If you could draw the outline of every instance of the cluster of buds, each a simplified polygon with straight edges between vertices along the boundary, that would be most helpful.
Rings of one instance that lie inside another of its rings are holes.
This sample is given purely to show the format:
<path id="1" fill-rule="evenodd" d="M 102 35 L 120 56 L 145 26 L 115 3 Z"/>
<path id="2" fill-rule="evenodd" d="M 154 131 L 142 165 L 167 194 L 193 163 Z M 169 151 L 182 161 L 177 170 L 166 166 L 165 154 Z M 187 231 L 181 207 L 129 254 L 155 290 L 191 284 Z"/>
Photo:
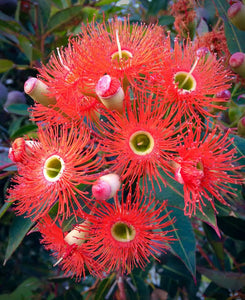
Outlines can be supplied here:
<path id="1" fill-rule="evenodd" d="M 35 104 L 31 109 L 31 119 L 38 124 L 37 139 L 21 138 L 14 141 L 9 156 L 17 165 L 18 171 L 8 192 L 9 201 L 14 201 L 16 211 L 38 222 L 38 228 L 42 235 L 41 241 L 48 250 L 52 250 L 55 257 L 66 273 L 79 279 L 88 272 L 97 277 L 115 271 L 121 274 L 130 273 L 135 266 L 143 268 L 150 259 L 165 251 L 174 240 L 169 229 L 175 218 L 170 212 L 164 213 L 168 201 L 160 201 L 153 196 L 156 185 L 164 190 L 168 178 L 174 179 L 184 187 L 184 213 L 191 217 L 198 210 L 202 212 L 206 203 L 210 202 L 216 213 L 214 198 L 226 206 L 226 198 L 234 193 L 231 184 L 240 184 L 239 165 L 233 166 L 236 149 L 230 147 L 233 141 L 228 137 L 229 131 L 224 135 L 212 120 L 216 118 L 215 110 L 225 110 L 228 99 L 230 71 L 225 68 L 222 61 L 203 47 L 199 50 L 188 38 L 183 44 L 176 38 L 172 49 L 170 35 L 165 35 L 161 26 L 131 25 L 128 20 L 115 18 L 110 23 L 82 25 L 81 34 L 69 40 L 68 46 L 57 50 L 51 57 L 49 62 L 40 68 L 38 78 L 29 78 L 24 87 L 26 93 L 33 98 Z M 63 232 L 63 223 L 68 220 L 73 220 L 73 226 Z M 52 208 L 52 219 L 49 214 Z"/>

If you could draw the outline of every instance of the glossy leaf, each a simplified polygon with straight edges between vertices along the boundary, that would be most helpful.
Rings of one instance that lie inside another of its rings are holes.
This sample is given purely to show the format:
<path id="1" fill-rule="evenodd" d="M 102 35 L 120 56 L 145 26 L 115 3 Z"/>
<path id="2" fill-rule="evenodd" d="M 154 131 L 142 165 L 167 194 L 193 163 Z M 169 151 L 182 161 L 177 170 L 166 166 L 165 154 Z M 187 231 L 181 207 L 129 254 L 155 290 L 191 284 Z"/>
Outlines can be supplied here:
<path id="1" fill-rule="evenodd" d="M 29 134 L 27 135 L 32 136 L 32 134 L 30 133 L 36 132 L 37 126 L 38 125 L 33 124 L 29 124 L 27 125 L 23 125 L 25 126 L 21 127 L 17 130 L 11 135 L 11 139 L 15 139 L 15 138 L 23 136 Z"/>
<path id="2" fill-rule="evenodd" d="M 103 300 L 107 296 L 108 292 L 112 294 L 113 294 L 114 290 L 115 290 L 116 286 L 114 282 L 115 282 L 115 276 L 112 274 L 111 276 L 101 281 L 96 291 L 94 299 L 97 300 Z"/>
<path id="3" fill-rule="evenodd" d="M 11 227 L 10 228 L 8 243 L 5 255 L 4 265 L 6 263 L 13 253 L 18 247 L 27 233 L 29 231 L 33 224 L 33 222 L 29 219 L 22 216 L 18 216 L 17 218 L 16 216 Z"/>
<path id="4" fill-rule="evenodd" d="M 1 11 L 0 12 L 0 30 L 6 31 L 7 32 L 18 33 L 22 31 L 24 31 L 26 32 L 22 26 L 13 18 L 5 14 Z"/>
<path id="5" fill-rule="evenodd" d="M 245 166 L 245 139 L 239 136 L 230 134 L 229 137 L 233 138 L 233 145 L 236 149 L 237 153 L 237 158 L 239 158 L 239 162 L 238 160 L 239 165 Z"/>
<path id="6" fill-rule="evenodd" d="M 113 3 L 114 4 L 118 2 L 120 0 L 101 0 L 95 4 L 95 6 L 99 6 L 108 5 Z"/>
<path id="7" fill-rule="evenodd" d="M 159 11 L 162 10 L 166 9 L 168 4 L 168 0 L 159 0 L 157 1 L 148 1 L 150 2 L 149 5 L 147 13 L 150 15 L 154 15 L 158 14 Z"/>
<path id="8" fill-rule="evenodd" d="M 12 60 L 4 59 L 0 59 L 0 73 L 2 73 L 6 72 L 11 69 L 15 66 L 14 62 L 10 61 Z"/>
<path id="9" fill-rule="evenodd" d="M 2 206 L 0 210 L 0 218 L 2 218 L 2 217 L 6 212 L 8 209 L 12 204 L 11 202 L 5 202 Z"/>
<path id="10" fill-rule="evenodd" d="M 21 34 L 18 38 L 19 44 L 21 48 L 21 49 L 31 63 L 32 60 L 32 51 L 33 51 L 31 42 L 24 36 L 22 35 Z"/>
<path id="11" fill-rule="evenodd" d="M 228 272 L 215 270 L 209 269 L 202 267 L 197 267 L 198 272 L 199 272 L 207 277 L 219 286 L 227 289 L 231 289 L 236 291 L 240 289 L 245 286 L 245 274 L 232 272 Z"/>
<path id="12" fill-rule="evenodd" d="M 196 257 L 195 259 L 196 242 L 193 230 L 191 223 L 190 218 L 184 215 L 183 211 L 177 208 L 167 207 L 163 212 L 163 214 L 170 212 L 168 211 L 173 211 L 168 217 L 169 220 L 175 217 L 175 223 L 163 230 L 175 230 L 170 234 L 177 240 L 170 244 L 171 249 L 175 255 L 179 257 L 184 263 L 193 276 L 195 277 L 196 267 Z"/>
<path id="13" fill-rule="evenodd" d="M 173 16 L 167 15 L 163 15 L 165 16 L 161 16 L 159 19 L 159 25 L 163 26 L 166 25 L 172 25 L 174 23 L 175 19 Z"/>
<path id="14" fill-rule="evenodd" d="M 34 277 L 30 277 L 20 284 L 12 293 L 8 294 L 4 294 L 0 295 L 0 300 L 7 300 L 5 299 L 12 300 L 26 300 L 33 299 L 34 295 L 34 293 L 33 292 L 38 289 L 41 285 L 41 281 Z"/>
<path id="15" fill-rule="evenodd" d="M 175 280 L 192 280 L 191 275 L 188 271 L 185 265 L 181 260 L 177 259 L 176 258 L 173 254 L 169 253 L 162 255 L 161 263 L 162 264 L 157 267 L 157 271 L 160 275 L 163 274 L 168 276 Z M 162 261 L 163 259 L 163 263 Z"/>
<path id="16" fill-rule="evenodd" d="M 157 200 L 161 201 L 168 200 L 168 206 L 172 207 L 176 207 L 181 209 L 183 210 L 185 205 L 184 202 L 184 198 L 183 185 L 182 185 L 170 177 L 165 174 L 161 173 L 163 177 L 168 183 L 168 185 L 166 186 L 161 185 L 161 190 L 160 190 L 156 182 L 154 183 L 156 199 Z M 199 219 L 213 227 L 216 231 L 218 233 L 217 223 L 216 219 L 216 215 L 209 201 L 208 203 L 207 201 L 206 206 L 203 207 L 203 212 L 202 212 L 197 209 L 195 217 Z"/>
<path id="17" fill-rule="evenodd" d="M 212 247 L 219 261 L 222 268 L 224 268 L 225 258 L 224 248 L 223 241 L 215 232 L 211 227 L 204 223 L 203 222 L 203 227 L 208 241 Z"/>
<path id="18" fill-rule="evenodd" d="M 150 300 L 150 291 L 148 286 L 142 278 L 138 276 L 134 276 L 134 275 L 132 272 L 129 278 L 130 279 L 125 280 L 124 283 L 125 288 L 127 292 L 127 299 L 130 300 L 139 300 L 143 299 L 146 300 Z"/>
<path id="19" fill-rule="evenodd" d="M 12 104 L 7 107 L 8 114 L 9 113 L 11 113 L 19 115 L 28 116 L 29 116 L 28 107 L 30 107 L 26 104 L 19 103 L 15 104 Z"/>
<path id="20" fill-rule="evenodd" d="M 76 25 L 76 24 L 80 22 L 84 19 L 84 15 L 86 12 L 83 5 L 77 5 L 59 11 L 52 16 L 49 20 L 47 27 L 47 31 L 46 34 L 50 34 L 52 32 L 56 30 L 64 30 L 67 25 L 72 24 Z M 94 12 L 98 10 L 94 9 L 93 9 Z"/>
<path id="21" fill-rule="evenodd" d="M 227 235 L 235 239 L 241 240 L 245 241 L 245 220 L 244 220 L 230 216 L 225 216 L 227 217 L 218 217 L 218 225 L 221 230 Z"/>
<path id="22" fill-rule="evenodd" d="M 215 299 L 227 299 L 229 296 L 229 292 L 228 290 L 221 287 L 212 282 L 208 285 L 208 286 L 204 292 L 204 295 L 207 297 L 211 297 L 209 298 L 215 297 Z"/>

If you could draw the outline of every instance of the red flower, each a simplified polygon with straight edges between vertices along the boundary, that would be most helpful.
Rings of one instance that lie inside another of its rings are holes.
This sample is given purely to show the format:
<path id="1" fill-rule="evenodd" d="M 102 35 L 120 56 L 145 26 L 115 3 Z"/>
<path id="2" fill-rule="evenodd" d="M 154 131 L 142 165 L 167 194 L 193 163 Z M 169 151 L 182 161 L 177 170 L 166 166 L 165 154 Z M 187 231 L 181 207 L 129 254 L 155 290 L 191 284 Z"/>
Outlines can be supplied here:
<path id="1" fill-rule="evenodd" d="M 39 69 L 40 77 L 49 88 L 49 95 L 56 97 L 57 101 L 55 107 L 59 108 L 68 115 L 74 114 L 81 115 L 87 111 L 96 109 L 97 104 L 95 90 L 96 85 L 101 77 L 106 74 L 116 78 L 124 82 L 124 87 L 129 82 L 135 86 L 135 80 L 144 81 L 144 74 L 148 74 L 159 70 L 159 64 L 163 57 L 163 32 L 160 26 L 135 25 L 131 26 L 126 18 L 122 21 L 117 18 L 108 23 L 98 24 L 92 23 L 86 26 L 82 25 L 82 31 L 79 37 L 72 38 L 66 48 L 57 49 L 57 55 L 53 54 L 47 65 L 43 66 Z"/>
<path id="2" fill-rule="evenodd" d="M 142 176 L 144 185 L 147 186 L 147 178 L 153 184 L 153 179 L 164 181 L 159 172 L 158 168 L 167 171 L 169 166 L 168 162 L 171 155 L 175 150 L 177 146 L 177 140 L 176 136 L 179 131 L 177 124 L 180 119 L 181 111 L 176 112 L 174 106 L 170 112 L 163 105 L 159 106 L 157 102 L 161 102 L 163 98 L 152 99 L 149 95 L 143 96 L 135 94 L 135 99 L 133 105 L 133 109 L 129 108 L 121 115 L 117 113 L 110 113 L 106 114 L 107 120 L 102 127 L 107 131 L 103 131 L 104 136 L 102 150 L 109 159 L 112 165 L 110 170 L 121 175 L 121 179 L 132 183 L 136 181 L 138 185 Z M 130 102 L 129 98 L 125 98 L 126 103 Z"/>
<path id="3" fill-rule="evenodd" d="M 242 180 L 234 171 L 238 170 L 242 167 L 234 165 L 235 161 L 234 156 L 236 152 L 235 148 L 229 149 L 229 148 L 233 143 L 233 139 L 228 139 L 228 132 L 224 135 L 216 129 L 214 129 L 209 133 L 208 125 L 205 134 L 202 138 L 201 128 L 197 127 L 195 131 L 191 129 L 188 130 L 188 134 L 182 138 L 182 142 L 177 149 L 178 154 L 175 160 L 175 179 L 184 186 L 185 214 L 190 216 L 196 213 L 196 205 L 201 212 L 206 201 L 210 202 L 214 210 L 216 211 L 214 202 L 214 198 L 223 204 L 228 205 L 227 201 L 225 200 L 226 196 L 234 196 L 234 189 L 230 184 L 241 184 Z"/>
<path id="4" fill-rule="evenodd" d="M 95 257 L 97 257 L 100 264 L 108 273 L 115 270 L 121 273 L 125 272 L 130 273 L 134 266 L 138 266 L 142 268 L 149 262 L 149 257 L 154 257 L 168 249 L 168 242 L 175 240 L 166 234 L 170 231 L 164 229 L 173 223 L 173 220 L 170 220 L 169 213 L 166 214 L 162 212 L 166 207 L 166 200 L 160 205 L 152 199 L 143 198 L 141 195 L 134 203 L 129 194 L 125 202 L 123 200 L 121 205 L 117 198 L 114 205 L 106 202 L 101 202 L 99 207 L 95 208 L 93 215 L 89 218 L 90 226 L 90 238 L 88 244 L 88 249 L 90 249 Z"/>
<path id="5" fill-rule="evenodd" d="M 116 18 L 107 23 L 97 24 L 93 23 L 87 26 L 83 25 L 81 35 L 79 42 L 73 41 L 73 46 L 78 54 L 76 57 L 78 59 L 77 64 L 81 68 L 85 68 L 85 72 L 90 73 L 90 80 L 94 78 L 96 82 L 106 73 L 113 77 L 123 80 L 125 85 L 126 81 L 136 88 L 144 81 L 145 75 L 154 72 L 158 72 L 160 63 L 164 59 L 163 34 L 163 29 L 159 26 L 140 24 L 136 24 L 130 25 L 128 18 L 123 20 Z M 100 75 L 96 79 L 96 74 Z"/>
<path id="6" fill-rule="evenodd" d="M 19 167 L 19 174 L 12 180 L 16 185 L 9 189 L 9 194 L 8 199 L 12 201 L 17 201 L 17 211 L 21 214 L 26 214 L 36 220 L 47 213 L 57 200 L 58 202 L 58 215 L 63 214 L 63 218 L 68 217 L 74 210 L 75 205 L 82 211 L 81 205 L 76 196 L 86 199 L 86 194 L 78 189 L 76 185 L 83 184 L 91 184 L 95 178 L 93 178 L 92 173 L 97 170 L 100 166 L 99 158 L 94 157 L 99 152 L 99 147 L 94 151 L 94 144 L 90 139 L 89 131 L 82 127 L 78 128 L 72 125 L 70 130 L 65 124 L 63 127 L 50 127 L 46 129 L 39 128 L 38 135 L 38 143 L 33 143 L 31 156 L 26 151 L 23 165 Z"/>
<path id="7" fill-rule="evenodd" d="M 165 96 L 166 101 L 170 106 L 174 104 L 184 111 L 187 119 L 195 117 L 197 119 L 201 116 L 207 118 L 207 116 L 213 116 L 210 112 L 212 108 L 227 109 L 218 104 L 228 101 L 226 99 L 214 97 L 216 94 L 229 88 L 229 72 L 225 69 L 221 60 L 216 60 L 215 56 L 207 53 L 205 49 L 202 48 L 196 51 L 188 39 L 182 49 L 177 39 L 175 39 L 174 50 L 171 49 L 170 44 L 170 36 L 166 41 L 166 47 L 171 54 L 171 59 L 167 62 L 163 62 L 164 66 L 161 73 L 155 79 L 155 85 L 162 85 L 162 91 Z M 161 75 L 163 79 L 159 79 Z"/>
<path id="8" fill-rule="evenodd" d="M 69 233 L 64 233 L 61 227 L 57 226 L 51 218 L 47 214 L 38 224 L 38 228 L 42 236 L 41 244 L 44 244 L 46 250 L 51 250 L 53 256 L 58 260 L 54 266 L 58 264 L 61 265 L 62 269 L 65 273 L 64 275 L 69 275 L 73 278 L 75 276 L 78 281 L 85 276 L 86 268 L 93 276 L 100 276 L 101 269 L 99 265 L 92 257 L 86 246 L 86 235 L 89 231 L 89 228 L 85 221 L 82 225 L 78 225 Z"/>

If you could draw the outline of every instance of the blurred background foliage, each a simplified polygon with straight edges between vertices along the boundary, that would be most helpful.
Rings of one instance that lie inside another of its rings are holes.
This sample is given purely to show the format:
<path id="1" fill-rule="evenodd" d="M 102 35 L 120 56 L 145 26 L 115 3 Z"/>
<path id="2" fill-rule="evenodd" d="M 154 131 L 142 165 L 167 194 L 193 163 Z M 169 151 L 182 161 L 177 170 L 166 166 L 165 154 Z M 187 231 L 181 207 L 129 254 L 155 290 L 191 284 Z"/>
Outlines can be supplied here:
<path id="1" fill-rule="evenodd" d="M 15 216 L 9 204 L 4 202 L 4 195 L 10 179 L 15 171 L 15 167 L 8 158 L 8 150 L 12 141 L 16 138 L 27 134 L 34 137 L 36 126 L 28 118 L 28 108 L 33 101 L 23 93 L 23 86 L 28 77 L 37 75 L 36 68 L 48 61 L 52 50 L 67 44 L 69 36 L 79 32 L 81 22 L 87 23 L 94 19 L 99 22 L 117 16 L 129 15 L 131 22 L 157 23 L 170 30 L 173 37 L 178 33 L 174 25 L 175 19 L 169 8 L 174 1 L 164 0 L 96 0 L 26 0 L 0 0 L 0 175 L 0 291 L 0 300 L 13 300 L 46 299 L 50 300 L 77 299 L 119 299 L 119 294 L 115 283 L 116 277 L 114 273 L 104 280 L 96 280 L 90 276 L 78 283 L 71 279 L 63 276 L 58 267 L 54 268 L 52 258 L 39 243 L 39 236 L 29 219 Z M 173 199 L 172 208 L 177 220 L 175 224 L 178 229 L 178 241 L 172 247 L 171 251 L 161 257 L 158 262 L 152 261 L 144 271 L 135 269 L 131 275 L 124 278 L 127 289 L 127 299 L 171 299 L 245 299 L 245 190 L 242 186 L 234 200 L 232 209 L 218 205 L 218 219 L 207 213 L 206 219 L 201 216 L 191 219 L 187 218 L 176 204 L 180 196 L 170 189 L 166 190 L 165 198 Z M 226 0 L 196 1 L 194 24 L 187 30 L 193 39 L 213 30 L 224 21 L 228 47 L 231 54 L 237 51 L 245 51 L 245 33 L 235 29 L 227 19 L 226 12 L 229 6 Z M 223 116 L 223 122 L 227 128 L 236 126 L 244 112 L 245 96 L 244 84 L 234 81 L 231 98 L 227 112 Z M 245 154 L 245 140 L 236 134 L 234 146 L 241 157 Z M 174 188 L 178 189 L 177 183 L 173 183 Z M 157 196 L 161 199 L 160 192 Z"/>

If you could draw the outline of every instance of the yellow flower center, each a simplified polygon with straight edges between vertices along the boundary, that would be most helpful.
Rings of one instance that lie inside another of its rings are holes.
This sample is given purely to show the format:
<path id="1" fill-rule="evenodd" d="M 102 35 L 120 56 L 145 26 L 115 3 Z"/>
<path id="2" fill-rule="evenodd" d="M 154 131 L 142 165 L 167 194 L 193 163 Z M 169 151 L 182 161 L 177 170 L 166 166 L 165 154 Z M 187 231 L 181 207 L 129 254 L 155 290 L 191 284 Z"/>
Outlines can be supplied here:
<path id="1" fill-rule="evenodd" d="M 133 226 L 122 222 L 118 222 L 114 224 L 111 229 L 111 233 L 114 239 L 120 242 L 127 242 L 131 241 L 135 238 L 136 232 Z"/>
<path id="2" fill-rule="evenodd" d="M 127 50 L 121 50 L 121 52 L 117 51 L 112 54 L 111 57 L 112 60 L 116 60 L 119 64 L 120 63 L 122 59 L 122 61 L 127 61 L 128 59 L 133 57 L 133 55 Z"/>
<path id="3" fill-rule="evenodd" d="M 152 136 L 149 132 L 143 131 L 137 131 L 130 137 L 129 144 L 130 147 L 133 152 L 138 155 L 146 155 L 152 152 L 152 151 L 154 147 L 154 140 Z"/>
<path id="4" fill-rule="evenodd" d="M 118 51 L 116 51 L 111 55 L 111 59 L 114 61 L 116 61 L 120 66 L 120 63 L 125 62 L 127 62 L 130 58 L 134 57 L 133 56 L 131 52 L 127 50 L 123 50 L 121 49 L 121 45 L 120 43 L 118 30 L 116 30 L 116 40 Z"/>
<path id="5" fill-rule="evenodd" d="M 57 181 L 61 176 L 64 170 L 65 164 L 63 160 L 60 156 L 56 155 L 53 155 L 46 160 L 43 171 L 44 176 L 48 181 L 53 182 Z"/>
<path id="6" fill-rule="evenodd" d="M 178 88 L 183 90 L 186 92 L 190 92 L 196 89 L 196 81 L 192 74 L 191 74 L 187 72 L 181 71 L 182 72 L 177 72 L 174 77 L 174 81 L 176 85 L 177 83 Z"/>

